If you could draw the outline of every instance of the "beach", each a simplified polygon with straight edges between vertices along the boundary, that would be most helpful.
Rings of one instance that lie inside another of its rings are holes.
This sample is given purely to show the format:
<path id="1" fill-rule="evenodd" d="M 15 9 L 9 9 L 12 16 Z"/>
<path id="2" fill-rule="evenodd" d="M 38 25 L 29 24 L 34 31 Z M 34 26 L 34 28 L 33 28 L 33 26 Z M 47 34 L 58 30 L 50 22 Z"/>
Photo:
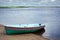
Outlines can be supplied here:
<path id="1" fill-rule="evenodd" d="M 0 25 L 0 40 L 48 40 L 48 39 L 43 37 L 42 35 L 43 33 L 39 35 L 38 33 L 32 33 L 22 34 L 16 35 L 18 34 L 14 35 L 7 35 L 4 33 L 4 29 L 3 25 Z"/>

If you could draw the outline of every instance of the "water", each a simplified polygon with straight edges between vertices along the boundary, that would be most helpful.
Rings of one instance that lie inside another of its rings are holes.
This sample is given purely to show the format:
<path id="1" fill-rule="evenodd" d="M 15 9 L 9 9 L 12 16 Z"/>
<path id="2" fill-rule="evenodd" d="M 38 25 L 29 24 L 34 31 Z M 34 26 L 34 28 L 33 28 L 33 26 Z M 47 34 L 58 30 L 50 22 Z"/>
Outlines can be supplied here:
<path id="1" fill-rule="evenodd" d="M 22 24 L 27 23 L 25 24 L 32 23 L 43 23 L 46 25 L 45 29 L 45 34 L 44 32 L 43 36 L 51 38 L 57 38 L 55 39 L 60 38 L 60 8 L 0 8 L 0 24 Z"/>

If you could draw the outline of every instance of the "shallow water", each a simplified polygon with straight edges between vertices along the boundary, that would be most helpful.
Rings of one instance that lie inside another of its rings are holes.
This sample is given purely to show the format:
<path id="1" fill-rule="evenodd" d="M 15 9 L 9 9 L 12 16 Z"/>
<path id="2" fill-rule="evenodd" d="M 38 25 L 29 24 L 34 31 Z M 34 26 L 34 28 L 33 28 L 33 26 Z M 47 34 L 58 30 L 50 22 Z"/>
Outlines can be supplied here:
<path id="1" fill-rule="evenodd" d="M 60 29 L 59 31 L 60 27 L 60 8 L 0 8 L 0 24 L 21 24 L 25 23 L 23 24 L 27 23 L 25 24 L 32 23 L 42 23 L 46 25 L 45 29 L 45 33 L 42 35 L 45 37 L 51 38 L 54 39 L 52 38 L 56 39 L 60 38 Z"/>

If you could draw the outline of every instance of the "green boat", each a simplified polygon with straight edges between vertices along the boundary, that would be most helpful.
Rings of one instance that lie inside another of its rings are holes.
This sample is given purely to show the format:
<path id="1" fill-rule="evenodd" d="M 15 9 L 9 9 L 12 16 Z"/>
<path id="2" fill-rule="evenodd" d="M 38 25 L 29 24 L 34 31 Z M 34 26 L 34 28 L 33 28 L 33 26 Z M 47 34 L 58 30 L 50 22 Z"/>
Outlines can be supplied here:
<path id="1" fill-rule="evenodd" d="M 17 34 L 28 33 L 35 32 L 39 30 L 40 30 L 40 29 L 45 27 L 45 25 L 41 24 L 20 24 L 18 25 L 7 25 L 3 26 L 5 27 L 5 30 L 6 34 L 10 35 L 13 34 Z"/>

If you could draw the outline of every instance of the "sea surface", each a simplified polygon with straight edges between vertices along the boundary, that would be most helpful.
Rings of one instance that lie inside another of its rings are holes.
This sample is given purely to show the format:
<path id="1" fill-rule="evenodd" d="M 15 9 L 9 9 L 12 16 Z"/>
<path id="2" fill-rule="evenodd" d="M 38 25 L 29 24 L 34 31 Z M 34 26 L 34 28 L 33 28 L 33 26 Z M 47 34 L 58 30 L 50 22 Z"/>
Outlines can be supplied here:
<path id="1" fill-rule="evenodd" d="M 44 32 L 43 36 L 51 39 L 59 40 L 60 36 L 60 8 L 0 8 L 0 24 L 24 24 L 37 23 L 45 24 L 46 25 L 45 28 L 45 34 Z"/>

